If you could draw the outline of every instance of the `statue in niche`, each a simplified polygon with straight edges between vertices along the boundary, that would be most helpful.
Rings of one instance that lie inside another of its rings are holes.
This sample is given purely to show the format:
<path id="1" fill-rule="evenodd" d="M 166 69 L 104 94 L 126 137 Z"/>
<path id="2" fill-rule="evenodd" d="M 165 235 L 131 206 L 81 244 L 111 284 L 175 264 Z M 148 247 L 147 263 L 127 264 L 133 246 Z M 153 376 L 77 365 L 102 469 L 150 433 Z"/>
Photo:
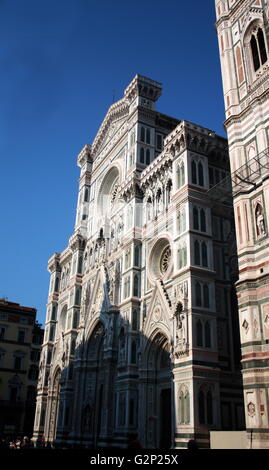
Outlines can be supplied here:
<path id="1" fill-rule="evenodd" d="M 115 274 L 114 276 L 111 270 L 110 276 L 110 280 L 108 282 L 108 293 L 111 305 L 112 303 L 113 305 L 114 298 L 114 294 L 115 278 Z"/>
<path id="2" fill-rule="evenodd" d="M 256 226 L 257 234 L 258 237 L 265 235 L 266 232 L 265 227 L 263 208 L 261 204 L 259 202 L 256 206 L 255 213 Z"/>
<path id="3" fill-rule="evenodd" d="M 183 307 L 181 303 L 179 302 L 176 309 L 175 316 L 174 314 L 176 321 L 176 330 L 175 353 L 176 355 L 182 353 L 186 350 L 186 341 L 185 320 L 185 316 L 182 311 Z"/>
<path id="4" fill-rule="evenodd" d="M 253 402 L 249 402 L 247 406 L 248 414 L 250 417 L 254 417 L 255 415 L 256 410 L 255 409 L 255 404 Z"/>

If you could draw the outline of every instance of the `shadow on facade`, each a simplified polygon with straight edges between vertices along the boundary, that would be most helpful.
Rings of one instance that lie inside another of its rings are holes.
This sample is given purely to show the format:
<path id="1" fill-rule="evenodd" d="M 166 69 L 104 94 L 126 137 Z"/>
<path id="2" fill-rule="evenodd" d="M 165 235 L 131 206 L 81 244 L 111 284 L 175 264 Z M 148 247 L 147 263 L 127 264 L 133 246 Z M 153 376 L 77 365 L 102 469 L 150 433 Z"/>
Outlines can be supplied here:
<path id="1" fill-rule="evenodd" d="M 81 342 L 71 353 L 69 363 L 57 368 L 54 372 L 51 385 L 51 391 L 48 395 L 45 438 L 60 447 L 127 447 L 131 436 L 136 434 L 145 448 L 170 448 L 173 443 L 174 404 L 173 397 L 173 378 L 170 354 L 170 346 L 167 336 L 158 329 L 154 333 L 152 339 L 145 338 L 138 330 L 137 320 L 134 320 L 132 325 L 120 318 L 119 313 L 113 312 L 100 315 L 86 339 L 81 338 Z"/>
<path id="2" fill-rule="evenodd" d="M 206 349 L 202 351 L 193 349 L 191 357 L 185 329 L 191 329 L 193 345 L 197 334 L 197 345 L 201 334 L 201 321 L 197 321 L 199 332 L 192 323 L 192 312 L 188 312 L 188 301 L 184 296 L 184 301 L 175 303 L 173 316 L 163 311 L 161 304 L 154 307 L 151 313 L 145 311 L 141 320 L 139 303 L 127 304 L 125 314 L 110 303 L 106 282 L 95 299 L 94 308 L 82 308 L 78 328 L 64 333 L 60 316 L 59 323 L 59 336 L 55 343 L 51 368 L 42 400 L 41 416 L 36 421 L 35 437 L 43 435 L 44 439 L 61 447 L 95 448 L 114 447 L 127 447 L 131 436 L 136 433 L 144 448 L 153 449 L 164 449 L 187 446 L 188 440 L 196 439 L 201 447 L 209 447 L 210 430 L 230 430 L 245 429 L 243 407 L 242 380 L 240 372 L 240 350 L 236 295 L 234 289 L 230 291 L 231 317 L 233 331 L 230 346 L 233 350 L 233 359 L 224 358 L 218 353 L 218 362 L 209 362 L 212 354 L 210 348 L 212 331 L 205 328 Z M 235 262 L 233 280 L 237 280 L 237 266 Z M 98 300 L 102 294 L 103 298 L 98 309 Z M 143 331 L 151 332 L 145 335 Z"/>

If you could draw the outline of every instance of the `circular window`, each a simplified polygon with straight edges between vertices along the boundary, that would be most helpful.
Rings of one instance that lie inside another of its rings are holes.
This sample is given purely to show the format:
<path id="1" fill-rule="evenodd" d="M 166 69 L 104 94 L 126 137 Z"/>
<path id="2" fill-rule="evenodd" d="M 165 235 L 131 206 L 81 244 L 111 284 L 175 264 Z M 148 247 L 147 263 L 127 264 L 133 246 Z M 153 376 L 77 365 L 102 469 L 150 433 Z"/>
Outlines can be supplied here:
<path id="1" fill-rule="evenodd" d="M 160 263 L 160 270 L 163 275 L 165 275 L 167 271 L 170 264 L 171 258 L 171 249 L 169 244 L 164 250 L 161 256 Z"/>
<path id="2" fill-rule="evenodd" d="M 157 279 L 164 278 L 168 278 L 171 273 L 172 265 L 172 253 L 170 244 L 168 238 L 160 238 L 153 247 L 150 254 L 149 259 L 149 264 L 148 275 L 151 282 Z"/>

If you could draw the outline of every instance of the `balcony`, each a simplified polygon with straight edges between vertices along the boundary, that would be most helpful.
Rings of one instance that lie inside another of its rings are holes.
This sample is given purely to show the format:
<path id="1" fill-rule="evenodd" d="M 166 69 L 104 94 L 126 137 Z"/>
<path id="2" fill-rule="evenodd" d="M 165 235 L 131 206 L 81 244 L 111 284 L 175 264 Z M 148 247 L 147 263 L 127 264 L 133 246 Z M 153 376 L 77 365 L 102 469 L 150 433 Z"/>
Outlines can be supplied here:
<path id="1" fill-rule="evenodd" d="M 267 148 L 231 174 L 225 178 L 216 185 L 209 189 L 207 193 L 210 199 L 230 205 L 232 204 L 232 195 L 234 199 L 237 195 L 247 193 L 256 188 L 256 186 L 264 180 L 269 177 L 269 149 Z"/>

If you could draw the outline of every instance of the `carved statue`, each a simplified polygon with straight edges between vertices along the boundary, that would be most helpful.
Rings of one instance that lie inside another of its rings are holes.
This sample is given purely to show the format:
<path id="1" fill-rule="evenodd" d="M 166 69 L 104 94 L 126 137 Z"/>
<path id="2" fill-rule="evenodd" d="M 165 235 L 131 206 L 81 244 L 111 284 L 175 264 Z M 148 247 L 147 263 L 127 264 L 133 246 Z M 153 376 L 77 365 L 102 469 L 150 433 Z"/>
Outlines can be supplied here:
<path id="1" fill-rule="evenodd" d="M 260 236 L 264 235 L 266 233 L 265 228 L 264 217 L 263 213 L 263 209 L 261 205 L 259 204 L 258 204 L 255 211 L 256 221 L 257 235 Z"/>

